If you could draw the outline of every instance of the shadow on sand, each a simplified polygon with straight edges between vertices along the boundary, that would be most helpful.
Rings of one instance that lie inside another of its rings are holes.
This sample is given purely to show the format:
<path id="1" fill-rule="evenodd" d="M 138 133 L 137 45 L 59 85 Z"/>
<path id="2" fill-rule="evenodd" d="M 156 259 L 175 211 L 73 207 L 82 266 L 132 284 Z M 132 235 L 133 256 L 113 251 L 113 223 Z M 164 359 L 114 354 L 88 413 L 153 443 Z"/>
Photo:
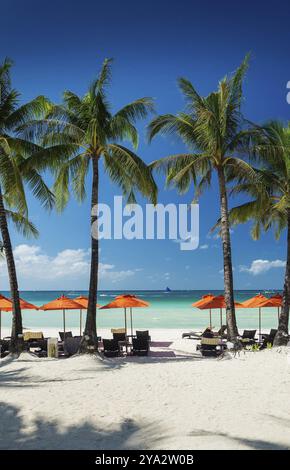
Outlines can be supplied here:
<path id="1" fill-rule="evenodd" d="M 166 437 L 159 425 L 153 423 L 137 422 L 129 419 L 124 421 L 114 429 L 102 427 L 96 427 L 88 422 L 78 425 L 72 425 L 67 427 L 61 426 L 61 423 L 55 420 L 47 421 L 40 417 L 36 418 L 29 426 L 29 428 L 25 428 L 21 414 L 21 410 L 0 401 L 0 449 L 90 449 L 94 450 L 113 449 L 150 449 L 157 443 L 161 443 Z"/>

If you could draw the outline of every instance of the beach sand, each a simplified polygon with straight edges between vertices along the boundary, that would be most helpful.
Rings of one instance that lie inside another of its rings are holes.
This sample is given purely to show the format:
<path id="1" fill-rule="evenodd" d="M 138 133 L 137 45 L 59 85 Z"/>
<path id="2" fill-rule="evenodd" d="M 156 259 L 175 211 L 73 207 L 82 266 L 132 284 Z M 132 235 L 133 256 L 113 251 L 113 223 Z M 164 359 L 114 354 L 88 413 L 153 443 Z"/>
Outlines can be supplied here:
<path id="1" fill-rule="evenodd" d="M 234 358 L 230 355 L 221 360 L 202 358 L 195 351 L 195 341 L 181 338 L 181 330 L 151 330 L 153 343 L 152 356 L 145 358 L 133 358 L 103 359 L 92 356 L 78 356 L 67 359 L 39 359 L 25 353 L 18 360 L 2 359 L 0 370 L 1 417 L 0 422 L 0 449 L 196 449 L 290 449 L 290 348 L 242 353 Z M 109 332 L 101 331 L 102 336 L 110 337 Z"/>

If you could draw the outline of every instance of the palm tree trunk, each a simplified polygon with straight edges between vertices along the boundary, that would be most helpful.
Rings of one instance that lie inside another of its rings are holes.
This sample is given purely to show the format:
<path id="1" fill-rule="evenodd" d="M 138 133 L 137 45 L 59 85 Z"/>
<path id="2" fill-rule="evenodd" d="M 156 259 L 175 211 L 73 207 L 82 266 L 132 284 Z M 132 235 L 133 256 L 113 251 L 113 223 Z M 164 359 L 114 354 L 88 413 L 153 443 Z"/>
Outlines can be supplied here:
<path id="1" fill-rule="evenodd" d="M 234 300 L 233 279 L 230 232 L 229 227 L 228 208 L 227 193 L 223 168 L 218 168 L 218 176 L 220 196 L 221 222 L 221 237 L 223 249 L 224 275 L 224 288 L 226 308 L 227 330 L 228 339 L 234 343 L 237 341 L 238 331 L 236 321 Z"/>
<path id="2" fill-rule="evenodd" d="M 81 352 L 85 352 L 91 349 L 92 351 L 97 349 L 97 337 L 96 314 L 96 307 L 98 283 L 99 246 L 99 241 L 91 235 L 91 259 L 90 272 L 89 295 L 87 315 L 84 333 L 84 336 L 81 343 Z M 99 177 L 98 160 L 99 160 L 98 156 L 93 156 L 92 161 L 93 176 L 92 183 L 91 206 L 91 227 L 97 223 L 97 216 L 92 214 L 92 208 L 98 204 Z"/>
<path id="3" fill-rule="evenodd" d="M 0 186 L 0 228 L 5 254 L 7 265 L 9 280 L 12 301 L 13 305 L 12 316 L 12 328 L 11 335 L 10 352 L 16 354 L 20 354 L 23 347 L 23 336 L 22 317 L 21 312 L 19 295 L 17 278 L 12 246 L 6 217 L 1 188 Z"/>
<path id="4" fill-rule="evenodd" d="M 287 259 L 286 264 L 284 284 L 282 305 L 281 312 L 279 318 L 278 330 L 274 340 L 274 346 L 283 346 L 287 345 L 289 332 L 288 330 L 289 318 L 289 304 L 290 282 L 290 211 L 288 208 L 287 218 L 288 222 L 287 231 Z"/>

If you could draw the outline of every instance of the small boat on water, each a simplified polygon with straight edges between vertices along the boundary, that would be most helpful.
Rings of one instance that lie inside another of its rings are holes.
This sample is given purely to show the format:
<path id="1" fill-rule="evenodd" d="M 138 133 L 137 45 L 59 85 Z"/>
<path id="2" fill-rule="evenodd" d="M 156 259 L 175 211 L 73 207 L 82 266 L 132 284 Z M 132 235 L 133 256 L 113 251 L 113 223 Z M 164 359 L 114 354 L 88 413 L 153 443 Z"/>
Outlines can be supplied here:
<path id="1" fill-rule="evenodd" d="M 168 287 L 166 287 L 165 292 L 170 293 L 168 292 L 172 292 L 172 290 Z"/>

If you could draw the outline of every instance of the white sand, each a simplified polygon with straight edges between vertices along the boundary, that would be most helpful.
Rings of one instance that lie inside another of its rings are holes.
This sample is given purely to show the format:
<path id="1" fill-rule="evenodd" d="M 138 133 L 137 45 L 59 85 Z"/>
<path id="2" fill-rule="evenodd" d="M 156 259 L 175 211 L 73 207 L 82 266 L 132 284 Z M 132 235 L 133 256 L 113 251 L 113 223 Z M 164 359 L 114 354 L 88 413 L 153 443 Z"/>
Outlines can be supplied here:
<path id="1" fill-rule="evenodd" d="M 19 360 L 5 359 L 1 361 L 0 374 L 0 449 L 30 448 L 47 449 L 273 449 L 290 448 L 290 352 L 288 348 L 279 353 L 278 349 L 243 353 L 239 357 L 220 360 L 212 359 L 202 359 L 195 351 L 195 342 L 187 339 L 181 340 L 181 332 L 176 330 L 151 330 L 152 338 L 155 343 L 154 352 L 168 357 L 101 359 L 89 356 L 79 356 L 68 359 L 38 359 L 24 353 Z M 171 345 L 159 344 L 168 340 L 173 341 Z M 110 337 L 108 333 L 101 331 L 102 335 Z"/>

